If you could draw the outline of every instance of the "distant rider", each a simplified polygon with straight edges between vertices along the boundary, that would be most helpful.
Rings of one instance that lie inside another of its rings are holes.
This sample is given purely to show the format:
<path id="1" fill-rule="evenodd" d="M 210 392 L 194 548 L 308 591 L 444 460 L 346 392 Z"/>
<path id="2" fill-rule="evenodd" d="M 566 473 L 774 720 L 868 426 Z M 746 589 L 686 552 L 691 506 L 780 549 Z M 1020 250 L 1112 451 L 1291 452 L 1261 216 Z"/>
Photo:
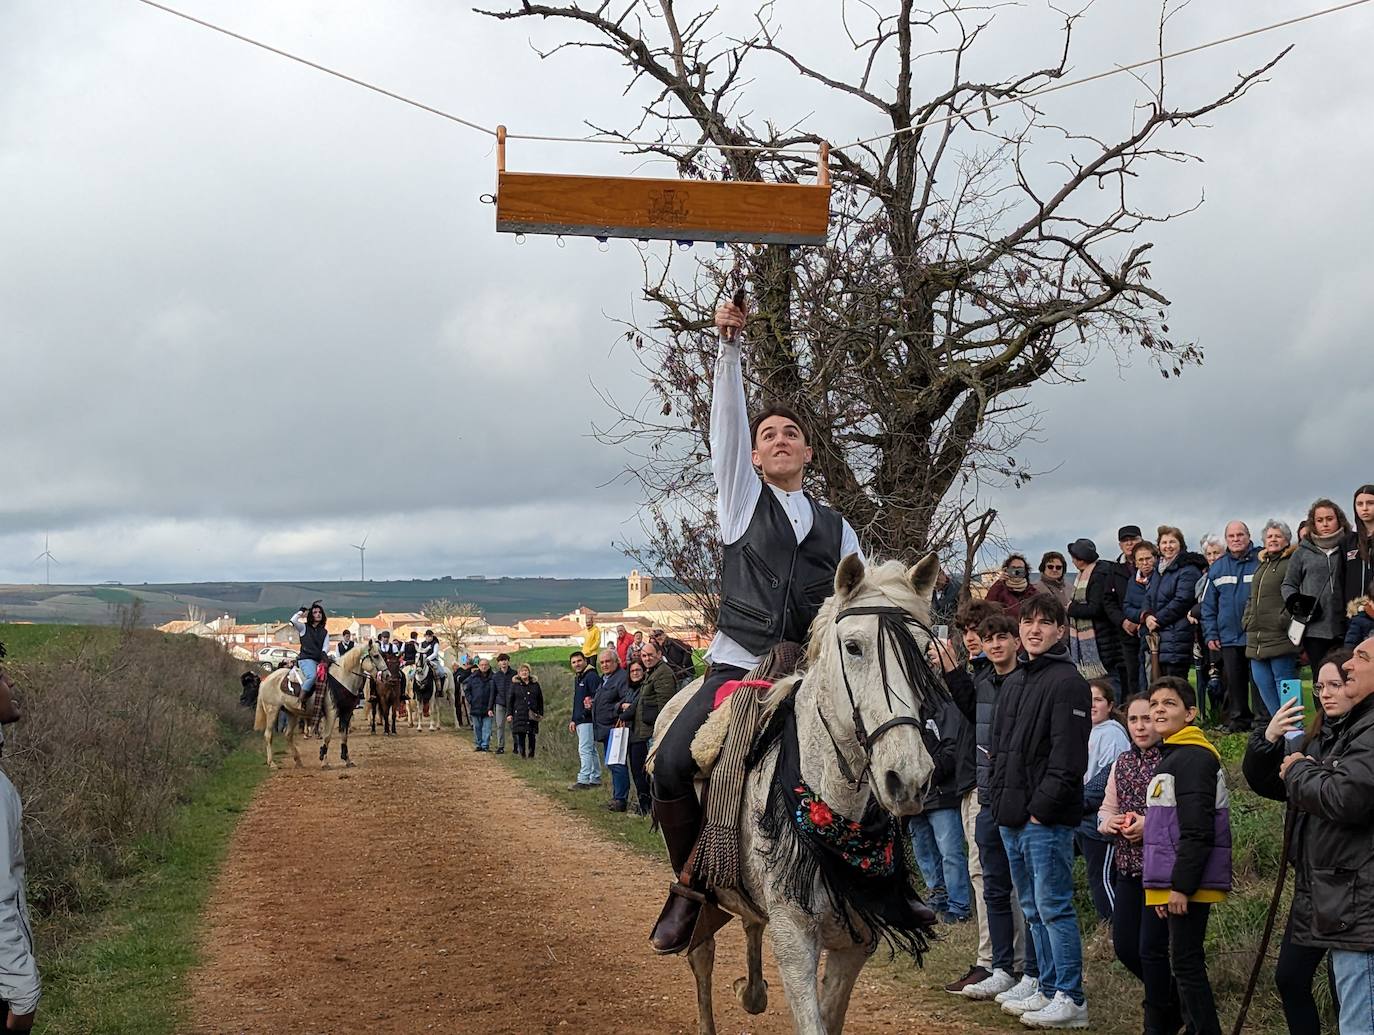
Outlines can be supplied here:
<path id="1" fill-rule="evenodd" d="M 301 608 L 291 617 L 290 622 L 298 634 L 300 645 L 296 666 L 300 674 L 302 709 L 304 707 L 314 689 L 320 665 L 324 663 L 328 655 L 330 638 L 326 626 L 327 616 L 320 600 L 316 600 L 307 608 Z"/>

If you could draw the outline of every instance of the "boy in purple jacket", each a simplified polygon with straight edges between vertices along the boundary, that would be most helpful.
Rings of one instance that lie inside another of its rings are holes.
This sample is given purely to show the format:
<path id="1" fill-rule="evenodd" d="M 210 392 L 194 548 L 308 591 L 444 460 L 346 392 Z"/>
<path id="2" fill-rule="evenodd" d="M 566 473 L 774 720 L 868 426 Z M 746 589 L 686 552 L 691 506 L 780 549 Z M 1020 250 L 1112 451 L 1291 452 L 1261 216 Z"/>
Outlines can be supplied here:
<path id="1" fill-rule="evenodd" d="M 1232 865 L 1228 791 L 1218 751 L 1195 724 L 1197 705 L 1195 690 L 1181 677 L 1161 677 L 1150 686 L 1150 703 L 1155 729 L 1162 739 L 1162 758 L 1147 789 L 1142 876 L 1146 905 L 1167 921 L 1165 940 L 1142 930 L 1141 957 L 1147 1002 L 1167 1002 L 1171 966 L 1187 1030 L 1198 1035 L 1220 1035 L 1221 1031 L 1206 966 L 1204 942 L 1211 905 L 1223 900 L 1231 889 Z"/>

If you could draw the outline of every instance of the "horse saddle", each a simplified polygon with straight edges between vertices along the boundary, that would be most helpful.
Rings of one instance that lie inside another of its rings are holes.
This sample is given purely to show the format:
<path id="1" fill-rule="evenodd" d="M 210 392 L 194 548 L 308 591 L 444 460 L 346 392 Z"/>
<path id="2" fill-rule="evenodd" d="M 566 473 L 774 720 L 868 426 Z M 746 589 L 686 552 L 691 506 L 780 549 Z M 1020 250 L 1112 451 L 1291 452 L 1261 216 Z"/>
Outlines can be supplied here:
<path id="1" fill-rule="evenodd" d="M 718 688 L 713 705 L 713 710 L 694 736 L 691 745 L 691 753 L 699 771 L 704 776 L 709 776 L 718 760 L 731 726 L 733 694 L 742 689 L 761 694 L 773 686 L 771 681 L 759 679 L 729 680 Z"/>

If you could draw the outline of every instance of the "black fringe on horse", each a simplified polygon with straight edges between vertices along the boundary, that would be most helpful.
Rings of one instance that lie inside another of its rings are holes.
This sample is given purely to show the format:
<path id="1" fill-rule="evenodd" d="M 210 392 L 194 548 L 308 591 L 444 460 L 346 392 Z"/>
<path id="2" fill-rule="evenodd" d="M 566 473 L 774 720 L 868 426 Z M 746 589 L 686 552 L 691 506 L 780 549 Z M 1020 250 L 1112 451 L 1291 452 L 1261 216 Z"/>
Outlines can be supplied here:
<path id="1" fill-rule="evenodd" d="M 816 897 L 824 893 L 854 941 L 875 950 L 880 940 L 887 943 L 891 953 L 906 952 L 920 964 L 929 946 L 930 925 L 915 907 L 920 901 L 913 878 L 915 862 L 901 823 L 872 801 L 855 829 L 844 816 L 835 819 L 867 842 L 892 845 L 892 870 L 888 873 L 865 871 L 844 857 L 843 850 L 798 826 L 805 785 L 801 778 L 795 713 L 791 700 L 781 702 L 750 754 L 757 761 L 776 743 L 779 752 L 776 771 L 760 823 L 760 832 L 772 841 L 768 854 L 787 898 L 813 918 L 827 904 Z"/>

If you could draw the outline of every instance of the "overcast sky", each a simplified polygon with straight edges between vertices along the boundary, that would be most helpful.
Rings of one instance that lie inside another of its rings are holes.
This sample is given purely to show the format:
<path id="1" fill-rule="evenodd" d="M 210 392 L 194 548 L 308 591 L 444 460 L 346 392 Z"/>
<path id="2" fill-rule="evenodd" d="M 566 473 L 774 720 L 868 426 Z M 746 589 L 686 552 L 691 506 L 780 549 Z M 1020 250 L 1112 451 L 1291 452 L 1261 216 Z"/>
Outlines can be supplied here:
<path id="1" fill-rule="evenodd" d="M 641 273 L 634 246 L 500 236 L 479 196 L 495 186 L 490 139 L 127 0 L 9 0 L 0 7 L 0 385 L 5 429 L 0 486 L 0 582 L 42 581 L 36 557 L 51 532 L 55 581 L 353 577 L 363 534 L 372 578 L 469 574 L 615 575 L 628 566 L 613 543 L 635 536 L 637 493 L 617 477 L 627 457 L 590 437 L 601 405 L 590 384 L 630 397 L 639 390 L 612 320 L 634 313 Z M 1374 44 L 1374 5 L 1179 61 L 1170 78 L 1180 103 L 1202 101 L 1291 41 L 1297 49 L 1250 98 L 1174 139 L 1206 163 L 1153 166 L 1137 197 L 1168 207 L 1207 198 L 1199 212 L 1155 230 L 1154 284 L 1171 297 L 1174 336 L 1203 344 L 1208 362 L 1178 383 L 1106 353 L 1089 367 L 1086 384 L 1037 390 L 1044 431 L 1025 459 L 1045 476 L 993 497 L 1012 541 L 1034 552 L 1086 533 L 1103 543 L 1123 521 L 1180 524 L 1191 540 L 1233 518 L 1295 517 L 1320 492 L 1348 503 L 1352 487 L 1374 477 L 1358 456 L 1369 330 L 1373 85 L 1361 70 Z M 491 22 L 452 2 L 178 0 L 183 9 L 489 125 L 575 135 L 582 119 L 626 125 L 640 96 L 622 97 L 623 73 L 608 55 L 583 50 L 540 62 L 528 42 L 551 43 L 555 26 Z M 803 88 L 777 62 L 759 62 L 748 106 L 784 125 L 801 118 L 837 143 L 880 129 L 868 112 Z M 1153 46 L 1148 5 L 1104 0 L 1090 11 L 1073 64 L 1079 75 L 1149 55 Z M 1045 5 L 1032 0 L 994 25 L 976 71 L 989 78 L 1053 60 L 1055 43 Z M 1318 7 L 1302 3 L 1197 1 L 1170 25 L 1169 44 L 1182 46 Z M 1077 126 L 1120 133 L 1144 89 L 1124 77 L 1047 99 L 1046 113 Z M 833 0 L 776 4 L 790 44 L 817 62 L 841 70 L 853 56 L 837 49 Z M 512 168 L 630 174 L 640 163 L 612 149 L 511 143 Z"/>

